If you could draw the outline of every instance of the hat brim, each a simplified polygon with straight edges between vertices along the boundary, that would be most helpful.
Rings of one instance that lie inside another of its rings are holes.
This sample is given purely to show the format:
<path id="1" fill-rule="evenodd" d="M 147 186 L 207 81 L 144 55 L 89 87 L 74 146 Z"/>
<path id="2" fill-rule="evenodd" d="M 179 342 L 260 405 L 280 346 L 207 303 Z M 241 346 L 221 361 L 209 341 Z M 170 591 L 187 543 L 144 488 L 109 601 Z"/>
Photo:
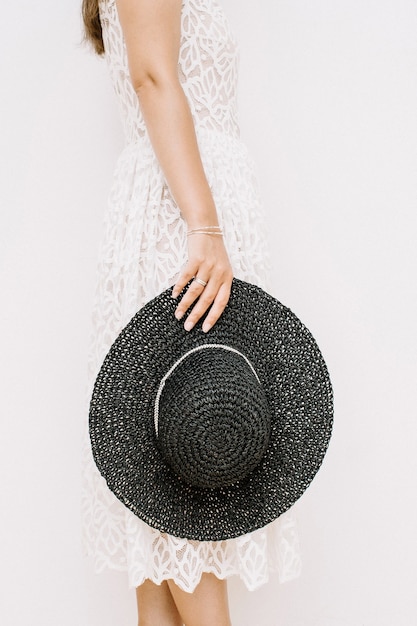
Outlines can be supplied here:
<path id="1" fill-rule="evenodd" d="M 118 335 L 104 361 L 96 380 L 90 405 L 89 424 L 93 456 L 98 469 L 115 495 L 135 514 L 152 527 L 178 537 L 203 541 L 214 541 L 232 538 L 260 528 L 273 521 L 292 506 L 308 487 L 320 467 L 330 439 L 333 420 L 333 392 L 326 364 L 312 334 L 293 312 L 259 287 L 234 278 L 229 302 L 220 319 L 208 333 L 203 333 L 200 323 L 189 333 L 173 315 L 177 304 L 171 297 L 172 289 L 168 289 L 144 306 Z M 160 380 L 182 354 L 203 343 L 226 344 L 242 352 L 252 363 L 265 390 L 272 415 L 272 426 L 269 446 L 262 460 L 249 476 L 231 486 L 218 489 L 192 488 L 176 476 L 166 464 L 157 448 L 153 421 L 155 400 Z"/>

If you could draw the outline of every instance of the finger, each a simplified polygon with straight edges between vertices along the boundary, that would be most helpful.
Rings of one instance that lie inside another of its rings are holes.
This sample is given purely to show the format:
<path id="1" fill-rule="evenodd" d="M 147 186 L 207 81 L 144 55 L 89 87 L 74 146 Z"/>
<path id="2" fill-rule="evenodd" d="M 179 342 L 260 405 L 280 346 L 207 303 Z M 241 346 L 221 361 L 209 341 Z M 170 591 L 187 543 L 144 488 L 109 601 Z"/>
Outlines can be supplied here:
<path id="1" fill-rule="evenodd" d="M 175 316 L 177 319 L 181 319 L 185 313 L 190 307 L 197 298 L 201 297 L 201 295 L 204 291 L 205 287 L 198 282 L 194 280 L 190 285 L 185 293 L 181 299 L 177 307 L 175 312 Z M 215 294 L 214 294 L 211 301 L 213 302 Z"/>
<path id="2" fill-rule="evenodd" d="M 185 321 L 184 328 L 187 330 L 191 330 L 208 309 L 211 306 L 210 312 L 203 324 L 203 331 L 206 332 L 213 326 L 221 315 L 229 300 L 231 288 L 231 281 L 224 282 L 218 286 L 218 281 L 209 281 L 207 286 Z"/>
<path id="3" fill-rule="evenodd" d="M 220 288 L 217 294 L 212 306 L 203 324 L 202 328 L 203 332 L 207 333 L 214 325 L 220 317 L 224 310 L 229 300 L 231 291 L 231 284 L 225 282 Z"/>
<path id="4" fill-rule="evenodd" d="M 188 315 L 184 324 L 184 328 L 188 331 L 192 329 L 203 315 L 213 303 L 216 297 L 218 290 L 218 284 L 214 281 L 209 281 L 206 288 L 201 287 L 202 291 L 198 300 Z"/>
<path id="5" fill-rule="evenodd" d="M 198 267 L 197 263 L 193 263 L 187 262 L 185 266 L 179 276 L 173 288 L 172 293 L 172 298 L 176 298 L 181 292 L 186 285 L 194 276 L 197 273 Z"/>

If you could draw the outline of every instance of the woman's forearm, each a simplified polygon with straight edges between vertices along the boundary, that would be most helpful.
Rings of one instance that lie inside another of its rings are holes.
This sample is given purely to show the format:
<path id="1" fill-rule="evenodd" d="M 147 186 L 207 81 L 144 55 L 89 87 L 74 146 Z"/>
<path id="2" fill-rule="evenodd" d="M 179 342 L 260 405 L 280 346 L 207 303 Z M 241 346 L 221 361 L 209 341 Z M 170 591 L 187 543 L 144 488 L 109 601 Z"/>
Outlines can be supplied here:
<path id="1" fill-rule="evenodd" d="M 209 185 L 204 172 L 197 141 L 193 120 L 187 100 L 179 80 L 172 79 L 157 81 L 149 79 L 136 89 L 143 115 L 152 144 L 171 191 L 189 227 L 194 227 L 218 224 L 216 210 Z"/>
<path id="2" fill-rule="evenodd" d="M 133 87 L 139 99 L 141 109 L 152 144 L 168 184 L 184 218 L 190 227 L 196 227 L 217 224 L 216 210 L 210 189 L 206 179 L 196 138 L 193 120 L 187 100 L 178 77 L 178 63 L 180 47 L 182 0 L 117 0 L 117 8 L 125 37 L 130 73 Z"/>

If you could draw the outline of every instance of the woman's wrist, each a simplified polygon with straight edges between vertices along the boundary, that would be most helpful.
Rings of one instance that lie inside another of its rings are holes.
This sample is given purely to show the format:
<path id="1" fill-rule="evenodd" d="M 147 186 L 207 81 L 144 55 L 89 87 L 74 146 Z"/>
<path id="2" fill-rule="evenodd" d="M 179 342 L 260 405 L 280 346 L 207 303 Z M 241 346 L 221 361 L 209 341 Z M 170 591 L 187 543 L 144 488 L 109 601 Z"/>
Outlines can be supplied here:
<path id="1" fill-rule="evenodd" d="M 221 227 L 217 225 L 210 225 L 206 226 L 201 226 L 187 230 L 187 236 L 197 235 L 201 234 L 215 236 L 223 236 L 223 232 Z"/>
<path id="2" fill-rule="evenodd" d="M 182 208 L 182 214 L 187 226 L 188 230 L 209 226 L 220 226 L 219 221 L 215 207 L 210 207 L 210 210 L 202 210 L 192 211 L 192 212 L 188 209 L 186 213 Z"/>

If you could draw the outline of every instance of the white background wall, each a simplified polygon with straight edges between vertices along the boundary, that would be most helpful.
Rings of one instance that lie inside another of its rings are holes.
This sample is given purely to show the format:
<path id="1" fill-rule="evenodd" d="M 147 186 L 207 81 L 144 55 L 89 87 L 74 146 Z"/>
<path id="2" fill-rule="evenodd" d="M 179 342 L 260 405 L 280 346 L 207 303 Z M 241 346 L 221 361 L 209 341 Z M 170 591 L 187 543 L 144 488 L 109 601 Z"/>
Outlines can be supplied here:
<path id="1" fill-rule="evenodd" d="M 414 626 L 417 622 L 416 601 L 416 357 L 417 57 L 417 3 L 413 0 L 265 0 L 258 3 L 223 0 L 241 45 L 241 117 L 243 136 L 257 162 L 274 254 L 274 295 L 294 310 L 315 335 L 328 364 L 335 392 L 335 429 L 324 466 L 298 506 L 304 565 L 302 578 L 280 586 L 276 579 L 250 595 L 236 579 L 229 583 L 234 626 Z M 1 281 L 1 403 L 0 474 L 2 480 L 0 622 L 7 625 L 72 626 L 134 626 L 136 618 L 134 592 L 128 590 L 124 574 L 108 572 L 97 577 L 82 556 L 79 540 L 80 439 L 90 311 L 101 222 L 115 160 L 122 144 L 121 131 L 105 65 L 81 47 L 77 1 L 24 0 L 3 6 L 0 39 L 1 89 L 0 237 Z"/>

